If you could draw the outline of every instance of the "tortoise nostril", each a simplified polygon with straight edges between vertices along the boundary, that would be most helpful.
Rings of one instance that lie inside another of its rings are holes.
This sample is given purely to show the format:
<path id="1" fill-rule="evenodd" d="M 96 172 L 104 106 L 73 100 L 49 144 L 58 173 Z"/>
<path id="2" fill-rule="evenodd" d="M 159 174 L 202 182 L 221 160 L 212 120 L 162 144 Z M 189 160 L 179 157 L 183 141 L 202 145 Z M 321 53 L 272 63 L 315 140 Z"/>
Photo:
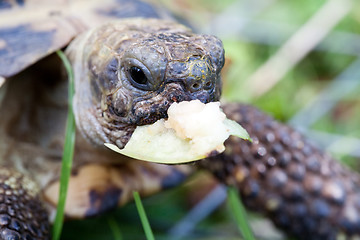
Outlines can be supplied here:
<path id="1" fill-rule="evenodd" d="M 204 86 L 204 89 L 208 90 L 212 88 L 212 82 L 211 81 L 207 81 Z"/>
<path id="2" fill-rule="evenodd" d="M 191 87 L 193 91 L 195 91 L 199 90 L 201 86 L 200 85 L 199 83 L 194 83 Z"/>

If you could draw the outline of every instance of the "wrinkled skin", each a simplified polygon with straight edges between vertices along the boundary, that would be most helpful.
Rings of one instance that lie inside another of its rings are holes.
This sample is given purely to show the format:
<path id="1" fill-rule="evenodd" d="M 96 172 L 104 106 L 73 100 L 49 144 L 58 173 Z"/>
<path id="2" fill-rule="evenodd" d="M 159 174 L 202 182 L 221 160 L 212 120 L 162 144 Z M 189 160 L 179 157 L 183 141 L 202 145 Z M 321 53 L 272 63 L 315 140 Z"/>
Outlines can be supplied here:
<path id="1" fill-rule="evenodd" d="M 72 43 L 67 51 L 74 67 L 75 83 L 74 110 L 78 127 L 83 135 L 91 142 L 101 146 L 105 143 L 115 144 L 122 149 L 128 141 L 136 126 L 150 124 L 162 118 L 167 118 L 167 108 L 174 102 L 186 101 L 198 99 L 205 103 L 219 100 L 221 88 L 220 72 L 224 64 L 224 52 L 221 41 L 214 36 L 194 34 L 182 25 L 171 22 L 155 20 L 130 19 L 132 20 L 108 24 L 85 34 Z"/>

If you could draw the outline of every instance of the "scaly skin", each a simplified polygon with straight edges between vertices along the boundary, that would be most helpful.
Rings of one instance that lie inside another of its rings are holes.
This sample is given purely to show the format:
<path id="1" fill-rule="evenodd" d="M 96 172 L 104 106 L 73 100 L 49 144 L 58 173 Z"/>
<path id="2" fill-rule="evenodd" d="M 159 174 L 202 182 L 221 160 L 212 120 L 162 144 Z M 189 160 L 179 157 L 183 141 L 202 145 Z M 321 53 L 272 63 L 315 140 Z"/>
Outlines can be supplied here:
<path id="1" fill-rule="evenodd" d="M 359 175 L 342 166 L 336 160 L 313 145 L 298 132 L 287 126 L 276 121 L 253 107 L 239 104 L 227 104 L 223 108 L 226 114 L 244 126 L 252 137 L 253 142 L 246 142 L 240 139 L 232 137 L 226 142 L 226 151 L 221 155 L 199 162 L 200 166 L 210 171 L 221 181 L 229 185 L 235 185 L 239 190 L 244 203 L 248 208 L 262 213 L 269 217 L 279 227 L 297 239 L 335 239 L 340 235 L 353 236 L 360 234 L 360 179 Z"/>
<path id="2" fill-rule="evenodd" d="M 224 52 L 221 41 L 214 36 L 194 34 L 188 28 L 174 22 L 154 19 L 132 19 L 107 24 L 89 31 L 72 42 L 66 51 L 73 65 L 75 82 L 74 110 L 77 126 L 84 137 L 93 144 L 103 147 L 104 142 L 116 145 L 121 149 L 125 146 L 136 126 L 155 123 L 159 119 L 167 117 L 166 111 L 173 102 L 187 101 L 197 99 L 205 103 L 219 100 L 221 92 L 220 72 L 224 63 Z M 134 73 L 134 68 L 138 70 L 138 74 Z"/>
<path id="3" fill-rule="evenodd" d="M 48 215 L 43 205 L 40 200 L 40 190 L 37 184 L 27 177 L 14 170 L 7 168 L 0 167 L 0 239 L 37 239 L 41 240 L 50 239 L 50 226 L 48 220 Z"/>

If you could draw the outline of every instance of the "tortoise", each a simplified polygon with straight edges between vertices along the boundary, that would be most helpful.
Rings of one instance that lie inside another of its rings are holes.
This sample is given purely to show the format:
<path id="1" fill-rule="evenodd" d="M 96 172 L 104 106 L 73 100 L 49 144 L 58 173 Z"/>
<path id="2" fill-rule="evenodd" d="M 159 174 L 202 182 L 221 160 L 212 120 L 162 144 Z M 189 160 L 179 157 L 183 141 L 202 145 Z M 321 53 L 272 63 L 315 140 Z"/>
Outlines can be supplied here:
<path id="1" fill-rule="evenodd" d="M 98 215 L 123 205 L 132 200 L 132 191 L 136 190 L 145 196 L 179 185 L 190 175 L 200 169 L 210 171 L 223 183 L 237 187 L 246 206 L 250 209 L 261 212 L 272 220 L 276 226 L 299 239 L 334 239 L 338 236 L 357 236 L 360 232 L 360 215 L 359 175 L 342 166 L 333 158 L 312 144 L 298 132 L 251 106 L 238 103 L 229 103 L 221 105 L 226 115 L 244 126 L 253 138 L 251 142 L 232 137 L 226 141 L 226 152 L 191 164 L 179 165 L 165 165 L 145 162 L 123 156 L 113 152 L 103 146 L 103 142 L 111 142 L 121 148 L 126 144 L 136 126 L 150 124 L 161 118 L 167 118 L 166 111 L 171 103 L 194 99 L 204 102 L 219 101 L 221 92 L 221 82 L 220 73 L 224 63 L 224 51 L 221 41 L 213 36 L 194 33 L 156 3 L 137 0 L 76 1 L 51 3 L 30 0 L 24 1 L 0 1 L 0 74 L 1 78 L 0 107 L 0 235 L 2 239 L 50 239 L 50 222 L 54 219 L 57 202 L 67 103 L 67 83 L 61 63 L 54 53 L 58 49 L 67 48 L 66 52 L 72 63 L 76 76 L 74 110 L 77 128 L 74 164 L 71 174 L 65 212 L 67 218 L 84 218 Z M 205 71 L 205 78 L 196 78 L 196 72 Z"/>

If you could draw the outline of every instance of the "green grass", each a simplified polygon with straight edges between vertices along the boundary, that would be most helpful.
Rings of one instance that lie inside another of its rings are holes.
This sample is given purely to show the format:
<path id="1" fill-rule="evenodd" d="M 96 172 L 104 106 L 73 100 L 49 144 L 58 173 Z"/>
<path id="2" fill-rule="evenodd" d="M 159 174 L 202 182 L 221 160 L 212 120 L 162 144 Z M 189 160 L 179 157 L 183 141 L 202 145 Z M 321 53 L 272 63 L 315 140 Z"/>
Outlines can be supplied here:
<path id="1" fill-rule="evenodd" d="M 147 240 L 155 240 L 152 230 L 147 217 L 145 210 L 143 206 L 138 192 L 134 191 L 133 194 L 133 195 L 135 202 L 140 218 L 142 224 Z"/>
<path id="2" fill-rule="evenodd" d="M 64 65 L 68 75 L 68 112 L 66 126 L 65 140 L 62 161 L 62 165 L 60 179 L 60 183 L 59 198 L 57 207 L 57 211 L 53 228 L 53 240 L 57 240 L 61 238 L 60 237 L 63 225 L 64 217 L 64 211 L 65 207 L 68 184 L 71 172 L 72 163 L 74 151 L 75 139 L 75 122 L 72 105 L 74 92 L 74 80 L 72 68 L 70 62 L 62 51 L 57 51 L 58 56 L 60 57 Z"/>
<path id="3" fill-rule="evenodd" d="M 120 227 L 119 227 L 117 222 L 116 221 L 113 217 L 108 217 L 108 222 L 109 226 L 111 229 L 113 234 L 114 240 L 121 240 L 123 239 L 122 236 L 120 229 Z"/>
<path id="4" fill-rule="evenodd" d="M 228 190 L 228 203 L 231 210 L 234 216 L 240 231 L 241 232 L 244 239 L 245 240 L 255 240 L 255 238 L 249 225 L 246 215 L 246 211 L 241 201 L 238 196 L 239 196 L 239 194 L 237 190 L 233 187 L 229 187 Z"/>

